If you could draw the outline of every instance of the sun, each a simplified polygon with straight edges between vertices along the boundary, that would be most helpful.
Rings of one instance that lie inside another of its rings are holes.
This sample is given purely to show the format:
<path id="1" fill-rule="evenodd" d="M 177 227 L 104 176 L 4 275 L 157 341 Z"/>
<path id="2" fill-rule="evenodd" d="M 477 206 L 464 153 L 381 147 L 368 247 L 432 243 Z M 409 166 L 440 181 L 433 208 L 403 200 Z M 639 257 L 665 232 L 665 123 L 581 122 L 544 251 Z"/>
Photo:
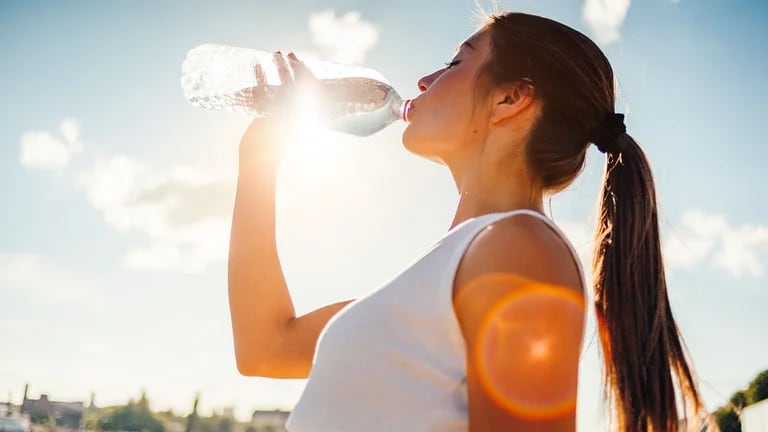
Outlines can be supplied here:
<path id="1" fill-rule="evenodd" d="M 343 192 L 345 173 L 349 173 L 350 168 L 345 164 L 352 163 L 348 147 L 344 144 L 350 139 L 342 134 L 330 130 L 318 119 L 316 99 L 311 91 L 304 91 L 300 96 L 301 103 L 291 116 L 286 126 L 285 141 L 280 144 L 286 146 L 280 166 L 282 183 L 281 187 L 288 199 L 316 199 L 316 197 L 301 196 L 318 190 Z"/>

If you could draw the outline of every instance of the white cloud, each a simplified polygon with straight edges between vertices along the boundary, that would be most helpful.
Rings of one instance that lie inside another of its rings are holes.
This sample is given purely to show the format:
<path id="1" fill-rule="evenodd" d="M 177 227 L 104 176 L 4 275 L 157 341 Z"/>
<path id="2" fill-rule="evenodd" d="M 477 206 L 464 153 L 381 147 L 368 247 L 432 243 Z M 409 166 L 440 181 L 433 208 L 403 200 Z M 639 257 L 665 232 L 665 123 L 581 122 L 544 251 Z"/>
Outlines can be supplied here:
<path id="1" fill-rule="evenodd" d="M 374 47 L 379 39 L 379 34 L 374 24 L 370 22 L 362 20 L 360 12 L 352 11 L 338 17 L 333 10 L 312 13 L 309 17 L 308 24 L 313 43 L 319 47 L 327 58 L 340 62 L 353 64 L 363 62 L 368 51 Z"/>
<path id="2" fill-rule="evenodd" d="M 92 205 L 102 212 L 105 221 L 118 230 L 136 232 L 144 235 L 150 241 L 147 245 L 130 249 L 123 260 L 123 265 L 132 269 L 195 272 L 205 271 L 207 264 L 226 259 L 232 202 L 234 194 L 233 180 L 208 176 L 189 167 L 178 167 L 166 172 L 157 173 L 140 163 L 124 156 L 116 156 L 109 160 L 96 164 L 80 176 L 79 185 Z"/>
<path id="3" fill-rule="evenodd" d="M 714 238 L 701 237 L 694 235 L 674 235 L 665 239 L 663 250 L 665 263 L 668 267 L 675 268 L 691 268 L 699 264 L 711 251 L 714 244 Z"/>
<path id="4" fill-rule="evenodd" d="M 59 170 L 65 168 L 69 163 L 73 154 L 82 151 L 83 145 L 80 139 L 80 126 L 76 119 L 68 117 L 61 122 L 60 128 L 63 140 L 45 131 L 30 131 L 23 134 L 20 141 L 20 153 L 19 160 L 22 165 L 29 168 L 44 170 Z"/>
<path id="5" fill-rule="evenodd" d="M 82 151 L 83 145 L 80 139 L 80 124 L 75 118 L 68 117 L 63 119 L 60 126 L 61 133 L 71 153 L 76 153 Z"/>
<path id="6" fill-rule="evenodd" d="M 66 167 L 69 163 L 71 155 L 64 142 L 46 132 L 36 131 L 31 131 L 23 134 L 21 138 L 20 147 L 20 154 L 19 161 L 25 167 L 44 170 L 56 170 Z"/>
<path id="7" fill-rule="evenodd" d="M 750 276 L 757 277 L 764 275 L 766 259 L 762 255 L 768 253 L 768 227 L 745 224 L 738 226 L 731 226 L 722 215 L 712 214 L 696 210 L 692 210 L 683 214 L 681 230 L 674 231 L 671 236 L 665 237 L 664 248 L 665 263 L 672 268 L 690 268 L 705 263 L 726 271 L 733 276 L 738 277 Z"/>
<path id="8" fill-rule="evenodd" d="M 728 229 L 728 224 L 722 216 L 707 214 L 696 211 L 689 211 L 682 215 L 682 231 L 674 230 L 671 235 L 666 237 L 663 245 L 665 264 L 673 268 L 691 268 L 701 263 L 710 255 L 720 235 Z"/>
<path id="9" fill-rule="evenodd" d="M 715 269 L 721 270 L 734 277 L 759 277 L 765 274 L 768 263 L 768 226 L 746 224 L 738 226 L 730 225 L 723 215 L 708 213 L 696 210 L 689 210 L 682 215 L 680 224 L 671 226 L 671 231 L 663 235 L 663 252 L 665 264 L 668 270 L 696 268 L 705 265 Z M 574 246 L 581 260 L 586 279 L 590 280 L 592 260 L 593 230 L 592 223 L 569 220 L 556 222 Z"/>
<path id="10" fill-rule="evenodd" d="M 765 272 L 766 259 L 760 259 L 761 253 L 768 252 L 768 227 L 743 225 L 732 229 L 722 236 L 722 244 L 720 249 L 716 251 L 713 257 L 713 261 L 716 266 L 726 270 L 736 276 L 762 276 Z"/>
<path id="11" fill-rule="evenodd" d="M 616 41 L 620 38 L 619 30 L 625 18 L 630 5 L 630 0 L 586 0 L 583 7 L 582 15 L 597 42 L 603 44 L 609 44 Z"/>

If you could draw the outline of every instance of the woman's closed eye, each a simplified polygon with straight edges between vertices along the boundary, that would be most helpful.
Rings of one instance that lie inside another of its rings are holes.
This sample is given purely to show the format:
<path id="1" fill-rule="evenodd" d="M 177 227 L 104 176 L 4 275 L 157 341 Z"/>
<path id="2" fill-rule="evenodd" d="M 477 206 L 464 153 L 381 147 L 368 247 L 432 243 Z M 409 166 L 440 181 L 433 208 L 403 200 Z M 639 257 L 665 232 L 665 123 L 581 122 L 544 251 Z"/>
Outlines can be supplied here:
<path id="1" fill-rule="evenodd" d="M 449 63 L 447 63 L 445 64 L 447 69 L 449 69 L 457 65 L 462 61 L 459 60 L 454 60 Z"/>

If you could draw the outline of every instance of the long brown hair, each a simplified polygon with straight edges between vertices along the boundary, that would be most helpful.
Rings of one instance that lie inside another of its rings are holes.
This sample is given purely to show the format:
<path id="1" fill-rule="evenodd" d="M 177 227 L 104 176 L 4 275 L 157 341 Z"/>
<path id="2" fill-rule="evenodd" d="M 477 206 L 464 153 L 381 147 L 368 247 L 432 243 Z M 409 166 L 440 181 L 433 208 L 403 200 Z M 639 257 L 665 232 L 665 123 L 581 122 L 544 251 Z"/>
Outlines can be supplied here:
<path id="1" fill-rule="evenodd" d="M 641 148 L 629 134 L 622 133 L 612 142 L 614 150 L 608 152 L 598 215 L 593 266 L 596 316 L 603 354 L 605 390 L 614 412 L 614 417 L 619 431 L 678 431 L 688 406 L 696 416 L 702 411 L 702 404 L 669 303 L 660 243 L 655 188 L 649 164 Z M 525 153 L 528 165 L 548 192 L 557 192 L 570 184 L 583 169 L 586 152 L 603 120 L 614 113 L 615 94 L 613 73 L 610 63 L 595 43 L 582 33 L 550 19 L 521 13 L 492 15 L 485 26 L 491 36 L 491 53 L 477 76 L 480 89 L 525 80 L 531 82 L 542 105 L 541 115 L 533 127 Z M 684 410 L 681 419 L 676 397 L 682 401 Z"/>

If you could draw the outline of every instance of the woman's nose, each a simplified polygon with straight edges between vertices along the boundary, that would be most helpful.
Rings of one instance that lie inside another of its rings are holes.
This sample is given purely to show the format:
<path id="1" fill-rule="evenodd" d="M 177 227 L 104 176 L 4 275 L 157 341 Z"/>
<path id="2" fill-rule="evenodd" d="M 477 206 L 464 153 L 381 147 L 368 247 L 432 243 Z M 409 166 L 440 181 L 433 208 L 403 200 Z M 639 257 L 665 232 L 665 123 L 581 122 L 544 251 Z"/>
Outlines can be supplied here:
<path id="1" fill-rule="evenodd" d="M 422 92 L 426 91 L 427 89 L 432 83 L 438 75 L 439 71 L 438 71 L 429 75 L 422 77 L 417 83 L 419 91 Z"/>
<path id="2" fill-rule="evenodd" d="M 422 92 L 426 91 L 426 88 L 427 90 L 429 84 L 427 80 L 427 77 L 422 77 L 417 83 L 419 91 Z"/>

